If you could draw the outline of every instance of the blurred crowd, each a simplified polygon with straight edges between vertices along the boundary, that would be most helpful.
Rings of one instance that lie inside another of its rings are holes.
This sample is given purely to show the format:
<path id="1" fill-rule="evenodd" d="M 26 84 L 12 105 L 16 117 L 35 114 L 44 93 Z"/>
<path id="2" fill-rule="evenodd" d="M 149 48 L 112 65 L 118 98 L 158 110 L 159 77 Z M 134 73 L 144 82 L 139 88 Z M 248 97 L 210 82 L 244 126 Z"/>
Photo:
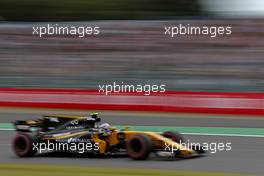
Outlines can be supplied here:
<path id="1" fill-rule="evenodd" d="M 63 25 L 87 25 L 100 26 L 100 35 L 81 38 L 70 36 L 52 36 L 40 38 L 32 35 L 32 26 L 40 23 L 0 23 L 0 87 L 25 87 L 74 88 L 97 89 L 97 85 L 115 82 L 120 82 L 138 84 L 166 84 L 166 90 L 239 91 L 264 91 L 264 58 L 264 19 L 228 19 L 208 20 L 204 19 L 188 20 L 155 21 L 96 21 L 73 23 L 55 23 Z M 232 26 L 232 34 L 227 36 L 221 36 L 214 38 L 207 36 L 182 36 L 171 38 L 164 34 L 164 26 L 186 24 L 212 26 Z"/>

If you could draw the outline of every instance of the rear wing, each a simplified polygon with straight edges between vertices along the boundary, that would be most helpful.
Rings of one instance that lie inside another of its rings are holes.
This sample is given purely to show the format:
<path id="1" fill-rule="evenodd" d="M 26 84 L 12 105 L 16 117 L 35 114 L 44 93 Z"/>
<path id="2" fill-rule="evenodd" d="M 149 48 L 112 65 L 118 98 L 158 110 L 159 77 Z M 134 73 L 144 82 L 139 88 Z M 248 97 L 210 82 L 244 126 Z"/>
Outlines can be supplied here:
<path id="1" fill-rule="evenodd" d="M 65 118 L 62 116 L 53 116 L 55 115 L 50 116 L 46 115 L 41 118 L 42 119 L 24 120 L 18 120 L 14 122 L 14 124 L 16 131 L 29 132 L 38 131 L 42 131 L 44 132 L 53 130 L 62 125 L 76 118 L 73 118 L 75 117 L 69 118 L 70 117 Z"/>
<path id="2" fill-rule="evenodd" d="M 97 122 L 100 122 L 101 118 L 95 118 L 80 116 L 76 116 L 56 115 L 46 115 L 42 117 L 44 118 L 39 119 L 29 120 L 19 120 L 14 122 L 15 129 L 18 131 L 28 132 L 39 131 L 46 132 L 54 130 L 72 129 L 83 128 L 90 128 L 94 127 Z"/>
<path id="3" fill-rule="evenodd" d="M 14 122 L 14 124 L 16 131 L 29 132 L 36 131 L 43 128 L 42 123 L 43 125 L 43 123 L 42 119 L 38 119 L 34 120 L 18 120 Z"/>

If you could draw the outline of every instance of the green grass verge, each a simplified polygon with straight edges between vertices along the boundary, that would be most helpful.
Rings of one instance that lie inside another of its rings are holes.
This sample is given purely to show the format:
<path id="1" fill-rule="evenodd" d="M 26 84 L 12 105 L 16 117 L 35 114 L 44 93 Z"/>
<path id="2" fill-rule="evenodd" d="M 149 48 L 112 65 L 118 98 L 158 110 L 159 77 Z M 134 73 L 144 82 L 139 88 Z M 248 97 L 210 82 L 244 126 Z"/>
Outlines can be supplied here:
<path id="1" fill-rule="evenodd" d="M 156 132 L 171 131 L 178 131 L 183 134 L 194 134 L 198 135 L 200 134 L 205 135 L 209 135 L 230 136 L 237 136 L 260 137 L 264 137 L 264 129 L 262 128 L 239 128 L 211 127 L 183 127 L 163 126 L 129 126 L 129 130 L 142 131 L 152 131 Z M 14 125 L 10 123 L 0 123 L 0 130 L 12 130 L 14 129 Z M 119 129 L 124 129 L 125 125 L 113 125 Z"/>
<path id="2" fill-rule="evenodd" d="M 70 175 L 79 176 L 85 176 L 89 175 L 96 176 L 127 176 L 125 175 L 134 176 L 172 176 L 247 176 L 240 174 L 218 173 L 195 172 L 183 171 L 174 171 L 162 170 L 152 169 L 154 170 L 146 169 L 133 169 L 117 168 L 113 168 L 97 167 L 99 168 L 91 167 L 69 166 L 55 166 L 47 165 L 25 164 L 15 164 L 0 164 L 0 175 L 17 176 L 17 175 L 24 176 L 49 176 L 53 175 L 60 176 L 72 176 Z"/>

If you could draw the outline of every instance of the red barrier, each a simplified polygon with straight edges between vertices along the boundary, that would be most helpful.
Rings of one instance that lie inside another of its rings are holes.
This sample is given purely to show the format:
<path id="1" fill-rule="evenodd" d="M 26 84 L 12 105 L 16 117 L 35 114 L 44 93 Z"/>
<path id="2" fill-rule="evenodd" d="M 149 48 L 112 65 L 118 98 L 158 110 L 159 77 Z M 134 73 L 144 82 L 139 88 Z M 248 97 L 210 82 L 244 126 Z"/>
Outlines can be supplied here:
<path id="1" fill-rule="evenodd" d="M 226 92 L 228 93 L 210 92 L 184 92 L 168 91 L 164 93 L 152 93 L 151 95 L 147 96 L 142 93 L 118 93 L 107 95 L 100 93 L 96 90 L 59 89 L 0 89 L 0 106 L 19 107 L 30 107 L 53 108 L 78 109 L 109 110 L 119 110 L 142 111 L 182 112 L 197 113 L 237 114 L 258 115 L 264 115 L 264 93 L 234 93 Z"/>

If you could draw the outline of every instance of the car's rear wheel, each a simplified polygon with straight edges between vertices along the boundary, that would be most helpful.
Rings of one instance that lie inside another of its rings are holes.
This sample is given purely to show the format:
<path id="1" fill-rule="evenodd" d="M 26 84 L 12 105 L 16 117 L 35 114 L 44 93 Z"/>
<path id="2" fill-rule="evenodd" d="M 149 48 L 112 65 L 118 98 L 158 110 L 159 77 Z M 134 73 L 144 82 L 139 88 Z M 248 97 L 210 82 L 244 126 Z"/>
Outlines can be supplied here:
<path id="1" fill-rule="evenodd" d="M 30 157 L 34 155 L 37 151 L 38 150 L 33 150 L 33 146 L 34 140 L 32 136 L 28 134 L 21 133 L 17 133 L 13 141 L 12 146 L 13 144 L 13 149 L 16 155 L 20 157 Z"/>
<path id="2" fill-rule="evenodd" d="M 162 136 L 163 136 L 170 139 L 175 142 L 179 143 L 183 143 L 184 141 L 184 139 L 182 135 L 177 132 L 173 131 L 167 131 L 163 133 Z"/>
<path id="3" fill-rule="evenodd" d="M 131 137 L 126 143 L 126 147 L 128 155 L 133 159 L 138 160 L 143 160 L 147 158 L 151 152 L 152 150 L 152 143 L 151 139 L 147 136 L 143 134 L 139 134 Z"/>

